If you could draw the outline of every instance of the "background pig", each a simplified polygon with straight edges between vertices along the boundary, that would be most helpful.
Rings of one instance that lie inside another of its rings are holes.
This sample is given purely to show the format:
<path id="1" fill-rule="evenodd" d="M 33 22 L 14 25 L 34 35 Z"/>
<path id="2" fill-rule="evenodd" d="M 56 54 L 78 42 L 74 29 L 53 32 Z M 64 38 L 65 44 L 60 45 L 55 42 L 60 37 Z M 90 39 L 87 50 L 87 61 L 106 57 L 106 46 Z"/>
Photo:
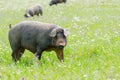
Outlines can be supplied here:
<path id="1" fill-rule="evenodd" d="M 48 4 L 51 5 L 49 6 L 56 5 L 59 3 L 63 3 L 64 2 L 65 4 L 67 0 L 50 0 L 52 1 Z"/>
<path id="2" fill-rule="evenodd" d="M 9 39 L 10 45 L 12 49 L 12 59 L 15 61 L 19 60 L 21 57 L 25 50 L 26 49 L 32 52 L 33 53 L 35 53 L 35 56 L 38 57 L 39 61 L 41 58 L 42 52 L 45 51 L 49 51 L 54 50 L 56 53 L 59 60 L 62 61 L 64 58 L 64 47 L 66 46 L 67 42 L 67 38 L 68 32 L 66 31 L 62 28 L 53 24 L 42 23 L 35 21 L 24 21 L 20 23 L 19 23 L 15 26 L 10 29 L 9 34 Z"/>
<path id="3" fill-rule="evenodd" d="M 25 17 L 27 18 L 28 17 L 36 15 L 39 16 L 40 13 L 41 17 L 43 15 L 43 11 L 41 6 L 38 4 L 35 5 L 30 7 L 26 9 L 26 12 L 24 16 Z"/>

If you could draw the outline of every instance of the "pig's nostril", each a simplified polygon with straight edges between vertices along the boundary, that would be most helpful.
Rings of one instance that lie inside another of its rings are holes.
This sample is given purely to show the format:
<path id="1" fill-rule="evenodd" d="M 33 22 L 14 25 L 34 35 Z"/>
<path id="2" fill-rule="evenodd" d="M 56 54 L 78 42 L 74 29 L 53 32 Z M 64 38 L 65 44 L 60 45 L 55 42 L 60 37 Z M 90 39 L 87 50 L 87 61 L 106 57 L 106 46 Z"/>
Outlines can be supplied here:
<path id="1" fill-rule="evenodd" d="M 60 49 L 63 49 L 64 47 L 65 46 L 61 45 L 57 47 Z"/>

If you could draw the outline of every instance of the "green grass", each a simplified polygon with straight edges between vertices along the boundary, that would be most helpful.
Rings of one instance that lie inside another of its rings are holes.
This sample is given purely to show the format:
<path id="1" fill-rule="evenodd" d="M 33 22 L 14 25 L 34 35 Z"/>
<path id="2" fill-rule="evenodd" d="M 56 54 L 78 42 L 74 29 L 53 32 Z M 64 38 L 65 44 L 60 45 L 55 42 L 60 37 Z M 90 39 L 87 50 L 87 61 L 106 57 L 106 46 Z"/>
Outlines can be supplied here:
<path id="1" fill-rule="evenodd" d="M 65 4 L 60 4 L 57 6 L 53 6 L 51 7 L 48 5 L 50 0 L 1 0 L 0 3 L 0 80 L 119 80 L 120 78 L 120 4 L 119 6 L 120 2 L 119 0 L 104 0 L 100 1 L 96 0 L 70 0 Z M 11 50 L 8 39 L 9 24 L 15 25 L 24 20 L 33 20 L 50 23 L 53 23 L 69 30 L 70 31 L 70 35 L 68 37 L 68 44 L 65 48 L 64 55 L 65 59 L 65 63 L 60 63 L 56 56 L 55 52 L 44 52 L 42 56 L 42 58 L 40 62 L 34 59 L 34 55 L 30 52 L 26 50 L 24 54 L 21 59 L 21 62 L 18 62 L 16 66 L 15 64 L 11 65 L 12 60 L 11 57 Z M 23 17 L 25 10 L 25 8 L 35 3 L 39 3 L 42 4 L 44 13 L 43 16 L 26 19 Z"/>

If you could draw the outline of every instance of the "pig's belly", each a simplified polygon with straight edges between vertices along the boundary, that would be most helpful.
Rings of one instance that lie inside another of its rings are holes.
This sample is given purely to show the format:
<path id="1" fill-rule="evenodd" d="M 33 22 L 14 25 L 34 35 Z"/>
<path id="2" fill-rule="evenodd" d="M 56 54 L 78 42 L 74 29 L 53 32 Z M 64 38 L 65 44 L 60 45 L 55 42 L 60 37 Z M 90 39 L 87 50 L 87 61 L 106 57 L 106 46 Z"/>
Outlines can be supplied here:
<path id="1" fill-rule="evenodd" d="M 37 46 L 35 42 L 34 43 L 29 41 L 22 41 L 21 44 L 22 47 L 32 52 L 32 53 L 36 53 L 37 49 Z"/>

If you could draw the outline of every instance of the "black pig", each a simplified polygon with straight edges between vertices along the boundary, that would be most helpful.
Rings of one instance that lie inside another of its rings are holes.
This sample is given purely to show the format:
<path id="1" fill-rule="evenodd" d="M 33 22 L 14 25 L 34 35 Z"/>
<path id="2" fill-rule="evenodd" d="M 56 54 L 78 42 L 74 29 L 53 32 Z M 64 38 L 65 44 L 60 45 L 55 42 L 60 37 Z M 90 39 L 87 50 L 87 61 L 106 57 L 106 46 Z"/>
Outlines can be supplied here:
<path id="1" fill-rule="evenodd" d="M 60 27 L 53 24 L 43 23 L 35 21 L 25 21 L 18 23 L 18 24 L 11 28 L 9 32 L 9 37 L 8 35 L 9 39 L 10 45 L 12 49 L 12 58 L 14 62 L 18 61 L 21 57 L 25 50 L 26 49 L 32 52 L 33 53 L 35 53 L 35 55 L 40 61 L 42 53 L 44 51 L 51 51 L 51 50 L 55 51 L 59 60 L 62 61 L 64 60 L 64 47 L 65 47 L 67 43 L 67 39 L 68 31 L 67 31 Z"/>
<path id="2" fill-rule="evenodd" d="M 50 6 L 55 5 L 57 5 L 59 3 L 66 3 L 67 0 L 51 0 L 49 4 Z"/>
<path id="3" fill-rule="evenodd" d="M 37 4 L 32 6 L 28 8 L 27 8 L 25 13 L 24 16 L 25 17 L 27 18 L 32 16 L 33 17 L 35 15 L 39 16 L 40 13 L 41 17 L 43 15 L 43 11 L 41 5 Z"/>

